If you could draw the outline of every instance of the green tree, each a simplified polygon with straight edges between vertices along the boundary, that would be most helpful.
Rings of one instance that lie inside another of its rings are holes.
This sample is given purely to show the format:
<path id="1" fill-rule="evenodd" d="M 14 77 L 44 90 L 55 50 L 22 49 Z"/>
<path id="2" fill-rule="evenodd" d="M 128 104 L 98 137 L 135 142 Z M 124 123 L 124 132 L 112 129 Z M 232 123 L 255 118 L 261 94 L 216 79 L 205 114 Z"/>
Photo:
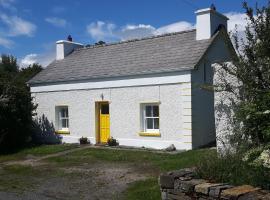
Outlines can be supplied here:
<path id="1" fill-rule="evenodd" d="M 11 55 L 7 55 L 3 54 L 1 57 L 0 67 L 0 71 L 5 72 L 13 73 L 17 73 L 19 70 L 19 68 L 17 64 L 17 59 Z"/>
<path id="2" fill-rule="evenodd" d="M 19 72 L 19 77 L 22 78 L 24 82 L 26 82 L 30 80 L 32 78 L 38 73 L 41 71 L 42 71 L 42 66 L 39 64 L 35 63 L 31 65 L 30 65 L 26 68 L 21 69 Z"/>
<path id="3" fill-rule="evenodd" d="M 32 116 L 34 115 L 34 111 L 37 107 L 32 102 L 32 98 L 28 87 L 26 82 L 42 69 L 40 65 L 36 64 L 32 65 L 25 69 L 19 70 L 16 59 L 12 56 L 2 55 L 2 59 L 0 63 L 0 151 L 10 151 L 21 147 L 31 140 L 33 125 Z"/>
<path id="4" fill-rule="evenodd" d="M 238 56 L 233 59 L 233 66 L 225 64 L 221 66 L 228 74 L 234 77 L 238 80 L 239 84 L 235 85 L 227 82 L 223 86 L 224 90 L 231 92 L 237 93 L 238 97 L 238 102 L 235 108 L 235 119 L 237 126 L 232 137 L 231 136 L 232 142 L 242 145 L 255 146 L 264 145 L 270 142 L 270 0 L 267 5 L 260 8 L 256 5 L 255 9 L 251 8 L 246 2 L 242 3 L 246 13 L 248 25 L 246 26 L 245 33 L 245 38 L 240 38 L 238 31 L 233 36 L 235 46 Z"/>

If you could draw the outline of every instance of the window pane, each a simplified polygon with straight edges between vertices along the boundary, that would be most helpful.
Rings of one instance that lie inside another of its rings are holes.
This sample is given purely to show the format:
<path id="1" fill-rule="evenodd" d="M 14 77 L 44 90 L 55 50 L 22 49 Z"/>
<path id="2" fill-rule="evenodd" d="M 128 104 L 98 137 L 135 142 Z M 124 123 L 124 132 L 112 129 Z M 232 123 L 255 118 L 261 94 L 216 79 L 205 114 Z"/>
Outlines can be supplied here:
<path id="1" fill-rule="evenodd" d="M 155 117 L 159 117 L 159 106 L 153 106 L 153 116 Z"/>
<path id="2" fill-rule="evenodd" d="M 101 104 L 101 114 L 109 114 L 109 104 Z"/>
<path id="3" fill-rule="evenodd" d="M 62 128 L 66 128 L 66 119 L 62 119 L 61 121 L 62 123 Z"/>
<path id="4" fill-rule="evenodd" d="M 65 114 L 67 115 L 65 115 L 68 119 L 69 114 L 68 116 L 68 108 L 65 108 Z"/>
<path id="5" fill-rule="evenodd" d="M 61 108 L 60 113 L 61 117 L 66 118 L 64 117 L 68 117 L 68 108 Z"/>
<path id="6" fill-rule="evenodd" d="M 67 124 L 66 128 L 69 128 L 69 120 L 67 119 L 66 125 Z"/>
<path id="7" fill-rule="evenodd" d="M 60 116 L 63 117 L 64 117 L 64 109 L 62 107 L 60 110 Z"/>
<path id="8" fill-rule="evenodd" d="M 154 129 L 159 129 L 159 120 L 160 119 L 156 118 L 154 120 Z"/>
<path id="9" fill-rule="evenodd" d="M 145 106 L 146 113 L 146 117 L 151 117 L 152 115 L 152 106 Z"/>
<path id="10" fill-rule="evenodd" d="M 153 119 L 151 118 L 147 118 L 146 121 L 146 129 L 153 129 Z"/>

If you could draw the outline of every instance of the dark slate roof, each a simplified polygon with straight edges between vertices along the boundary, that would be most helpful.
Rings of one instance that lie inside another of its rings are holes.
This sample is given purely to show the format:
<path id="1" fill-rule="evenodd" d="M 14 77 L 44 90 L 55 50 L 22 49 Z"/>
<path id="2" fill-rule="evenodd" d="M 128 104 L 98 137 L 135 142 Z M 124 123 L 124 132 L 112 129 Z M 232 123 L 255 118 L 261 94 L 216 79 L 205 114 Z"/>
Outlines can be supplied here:
<path id="1" fill-rule="evenodd" d="M 207 50 L 213 39 L 196 41 L 196 30 L 192 30 L 181 32 L 168 34 L 146 38 L 115 43 L 98 46 L 86 47 L 76 50 L 64 59 L 62 60 L 54 61 L 46 68 L 29 81 L 30 84 L 38 84 L 88 80 L 98 78 L 102 78 L 128 76 L 180 71 L 193 69 Z"/>

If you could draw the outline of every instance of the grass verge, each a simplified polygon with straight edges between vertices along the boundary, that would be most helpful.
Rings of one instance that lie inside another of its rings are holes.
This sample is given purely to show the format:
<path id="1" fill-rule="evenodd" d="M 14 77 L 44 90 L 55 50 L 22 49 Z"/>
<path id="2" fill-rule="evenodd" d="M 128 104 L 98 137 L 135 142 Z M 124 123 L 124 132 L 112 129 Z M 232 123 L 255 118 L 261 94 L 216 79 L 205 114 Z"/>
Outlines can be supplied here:
<path id="1" fill-rule="evenodd" d="M 157 200 L 161 199 L 161 196 L 157 178 L 152 178 L 142 181 L 138 181 L 134 183 L 132 183 L 124 193 L 125 199 L 128 200 Z"/>
<path id="2" fill-rule="evenodd" d="M 43 156 L 47 155 L 64 151 L 75 148 L 79 147 L 78 146 L 77 144 L 60 144 L 58 145 L 46 145 L 36 146 L 24 149 L 16 153 L 10 154 L 0 155 L 0 163 L 3 162 L 14 160 L 18 160 L 23 159 L 28 155 L 37 156 Z"/>

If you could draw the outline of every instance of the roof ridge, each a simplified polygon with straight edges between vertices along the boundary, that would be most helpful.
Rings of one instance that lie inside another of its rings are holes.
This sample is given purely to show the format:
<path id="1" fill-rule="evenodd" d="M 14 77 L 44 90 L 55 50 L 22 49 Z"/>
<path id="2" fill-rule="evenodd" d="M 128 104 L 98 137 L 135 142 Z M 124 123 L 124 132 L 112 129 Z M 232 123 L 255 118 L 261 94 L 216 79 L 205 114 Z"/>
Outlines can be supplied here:
<path id="1" fill-rule="evenodd" d="M 192 29 L 188 30 L 176 32 L 167 33 L 159 35 L 150 36 L 136 39 L 132 39 L 123 41 L 109 43 L 105 44 L 107 43 L 101 45 L 97 45 L 85 46 L 82 48 L 75 49 L 74 51 L 80 51 L 88 49 L 98 48 L 110 46 L 122 44 L 134 42 L 146 40 L 158 38 L 170 36 L 175 35 L 182 34 L 190 32 L 196 31 L 196 29 Z"/>

